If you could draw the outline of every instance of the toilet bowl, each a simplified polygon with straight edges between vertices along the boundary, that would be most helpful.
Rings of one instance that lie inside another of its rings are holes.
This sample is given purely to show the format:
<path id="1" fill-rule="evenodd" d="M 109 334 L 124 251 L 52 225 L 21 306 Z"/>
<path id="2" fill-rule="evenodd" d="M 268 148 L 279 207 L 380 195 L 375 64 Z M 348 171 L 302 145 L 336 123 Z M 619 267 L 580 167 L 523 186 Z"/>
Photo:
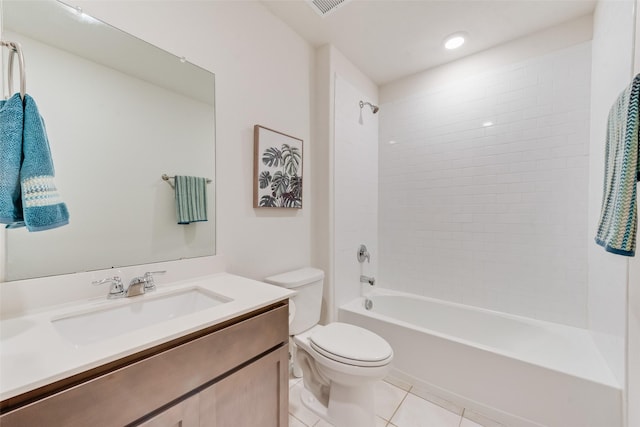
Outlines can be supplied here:
<path id="1" fill-rule="evenodd" d="M 305 389 L 301 396 L 303 405 L 319 416 L 338 427 L 371 427 L 375 424 L 374 389 L 375 382 L 382 379 L 388 374 L 393 356 L 393 351 L 387 342 L 375 334 L 365 329 L 352 325 L 336 322 L 324 326 L 318 325 L 302 334 L 295 336 L 294 341 L 297 347 L 296 357 L 303 372 L 303 381 Z"/>
<path id="2" fill-rule="evenodd" d="M 295 312 L 290 318 L 290 325 L 292 369 L 294 376 L 302 376 L 304 387 L 301 397 L 303 405 L 319 416 L 337 427 L 372 427 L 375 423 L 374 400 L 374 384 L 388 374 L 393 356 L 392 348 L 383 338 L 363 328 L 348 324 L 336 322 L 325 325 L 319 325 L 324 273 L 320 270 L 312 268 L 305 268 L 265 278 L 265 282 L 295 290 L 296 294 L 289 300 L 295 304 Z"/>

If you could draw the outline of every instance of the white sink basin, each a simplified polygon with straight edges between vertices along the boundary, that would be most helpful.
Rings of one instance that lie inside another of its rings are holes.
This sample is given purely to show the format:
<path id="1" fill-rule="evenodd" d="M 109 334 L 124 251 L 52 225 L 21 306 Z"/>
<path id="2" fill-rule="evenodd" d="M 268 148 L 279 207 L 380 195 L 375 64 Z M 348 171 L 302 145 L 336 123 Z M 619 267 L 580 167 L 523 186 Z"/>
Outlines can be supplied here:
<path id="1" fill-rule="evenodd" d="M 231 299 L 196 288 L 155 296 L 147 294 L 142 297 L 133 297 L 129 303 L 68 316 L 52 320 L 53 327 L 66 339 L 77 346 L 86 345 L 159 323 L 213 307 L 231 301 Z M 118 304 L 124 301 L 118 299 Z"/>

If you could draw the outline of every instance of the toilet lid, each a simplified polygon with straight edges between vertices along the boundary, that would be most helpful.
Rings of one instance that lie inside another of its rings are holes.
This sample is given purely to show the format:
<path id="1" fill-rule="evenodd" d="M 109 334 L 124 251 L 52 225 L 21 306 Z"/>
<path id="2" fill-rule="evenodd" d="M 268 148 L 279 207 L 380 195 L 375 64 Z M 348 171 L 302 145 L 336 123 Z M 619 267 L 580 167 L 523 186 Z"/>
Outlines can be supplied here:
<path id="1" fill-rule="evenodd" d="M 335 322 L 318 329 L 309 338 L 310 343 L 312 348 L 321 354 L 333 360 L 344 363 L 359 366 L 381 366 L 388 363 L 393 354 L 391 347 L 383 338 L 368 330 L 352 325 L 343 323 Z"/>

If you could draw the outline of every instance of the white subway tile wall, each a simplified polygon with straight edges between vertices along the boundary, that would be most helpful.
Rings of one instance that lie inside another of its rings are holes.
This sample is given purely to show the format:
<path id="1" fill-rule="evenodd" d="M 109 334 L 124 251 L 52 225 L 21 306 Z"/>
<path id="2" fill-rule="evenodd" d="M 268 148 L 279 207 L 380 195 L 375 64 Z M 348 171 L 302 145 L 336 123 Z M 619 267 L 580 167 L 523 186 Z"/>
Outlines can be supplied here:
<path id="1" fill-rule="evenodd" d="M 585 327 L 587 304 L 587 220 L 591 47 L 588 42 L 426 91 L 381 106 L 379 152 L 379 282 L 381 286 L 550 321 Z"/>
<path id="2" fill-rule="evenodd" d="M 360 296 L 362 286 L 359 280 L 360 275 L 376 276 L 376 267 L 379 259 L 377 214 L 378 202 L 378 114 L 373 114 L 369 107 L 359 108 L 359 101 L 376 103 L 376 100 L 369 99 L 345 79 L 336 74 L 335 82 L 334 157 L 334 210 L 335 214 L 334 233 L 334 271 L 336 308 Z M 360 244 L 365 244 L 371 254 L 370 263 L 358 264 L 356 254 Z"/>

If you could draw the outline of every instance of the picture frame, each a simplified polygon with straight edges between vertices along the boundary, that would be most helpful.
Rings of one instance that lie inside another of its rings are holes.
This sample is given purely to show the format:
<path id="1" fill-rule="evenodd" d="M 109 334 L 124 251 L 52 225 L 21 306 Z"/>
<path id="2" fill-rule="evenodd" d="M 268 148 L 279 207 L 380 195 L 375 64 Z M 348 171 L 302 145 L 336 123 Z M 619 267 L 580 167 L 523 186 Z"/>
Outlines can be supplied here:
<path id="1" fill-rule="evenodd" d="M 260 125 L 254 125 L 254 187 L 253 208 L 269 208 L 302 209 L 303 169 L 303 140 Z"/>

